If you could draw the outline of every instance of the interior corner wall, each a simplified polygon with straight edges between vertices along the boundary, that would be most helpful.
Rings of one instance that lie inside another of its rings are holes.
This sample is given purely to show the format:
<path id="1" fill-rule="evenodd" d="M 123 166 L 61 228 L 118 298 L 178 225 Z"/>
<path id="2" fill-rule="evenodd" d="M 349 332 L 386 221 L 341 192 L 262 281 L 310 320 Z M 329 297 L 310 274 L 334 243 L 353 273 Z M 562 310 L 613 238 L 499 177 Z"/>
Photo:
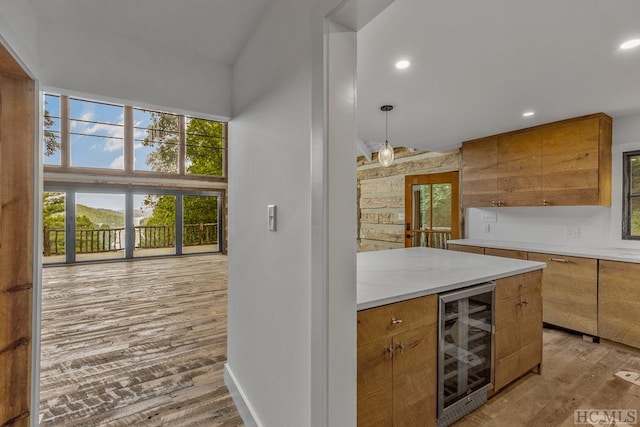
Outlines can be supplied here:
<path id="1" fill-rule="evenodd" d="M 466 210 L 466 237 L 476 239 L 544 243 L 572 246 L 597 247 L 623 247 L 640 249 L 640 242 L 621 239 L 622 199 L 622 152 L 640 150 L 640 114 L 613 118 L 612 193 L 612 206 L 583 206 L 480 208 L 470 208 Z M 491 224 L 489 233 L 483 232 L 482 217 L 486 212 L 497 213 L 497 222 Z M 579 226 L 580 238 L 567 237 L 565 230 L 566 226 Z"/>
<path id="2" fill-rule="evenodd" d="M 231 70 L 229 66 L 208 61 L 185 52 L 170 51 L 113 33 L 94 33 L 72 26 L 61 28 L 43 19 L 39 32 L 40 60 L 43 87 L 59 89 L 72 94 L 76 93 L 113 100 L 121 100 L 140 105 L 163 107 L 185 113 L 211 115 L 223 118 L 231 117 Z"/>
<path id="3" fill-rule="evenodd" d="M 37 79 L 40 75 L 39 47 L 38 40 L 38 23 L 36 13 L 32 6 L 31 1 L 25 0 L 18 1 L 12 0 L 0 0 L 0 38 L 6 42 L 6 47 L 14 52 L 22 63 L 32 74 L 32 78 Z"/>
<path id="4" fill-rule="evenodd" d="M 228 365 L 253 411 L 257 424 L 267 426 L 308 426 L 310 409 L 310 331 L 311 327 L 310 246 L 310 146 L 311 122 L 310 1 L 275 0 L 268 8 L 233 67 L 233 95 L 234 115 L 229 128 L 229 243 Z M 267 208 L 269 204 L 277 205 L 277 231 L 268 231 Z"/>

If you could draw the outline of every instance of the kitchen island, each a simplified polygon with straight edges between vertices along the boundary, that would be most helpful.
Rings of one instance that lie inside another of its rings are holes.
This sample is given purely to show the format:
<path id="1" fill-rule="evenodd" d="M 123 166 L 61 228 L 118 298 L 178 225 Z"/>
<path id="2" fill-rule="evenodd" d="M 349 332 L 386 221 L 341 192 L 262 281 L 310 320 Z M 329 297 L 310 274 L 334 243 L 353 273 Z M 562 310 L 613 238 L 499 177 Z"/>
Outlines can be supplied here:
<path id="1" fill-rule="evenodd" d="M 490 336 L 484 346 L 486 360 L 476 367 L 481 368 L 487 384 L 480 391 L 481 399 L 462 396 L 453 403 L 467 404 L 467 409 L 476 407 L 485 402 L 487 391 L 492 394 L 535 367 L 540 368 L 542 353 L 542 314 L 540 285 L 544 263 L 485 256 L 426 248 L 409 248 L 358 254 L 357 300 L 358 310 L 358 426 L 388 426 L 397 425 L 420 426 L 446 425 L 456 418 L 446 419 L 442 410 L 442 385 L 438 394 L 438 368 L 443 372 L 443 356 L 438 354 L 439 318 L 439 296 L 457 290 L 471 290 L 489 282 L 495 283 L 495 298 L 484 299 L 490 307 L 488 325 L 495 318 L 495 327 L 486 327 L 487 322 L 469 318 L 469 322 L 457 322 L 456 330 L 468 329 L 475 335 L 479 333 Z M 462 360 L 458 337 L 440 337 L 440 347 L 455 345 L 456 364 L 474 365 L 470 360 Z M 484 324 L 484 331 L 479 329 L 472 331 L 474 324 Z M 437 421 L 438 411 L 442 417 Z"/>

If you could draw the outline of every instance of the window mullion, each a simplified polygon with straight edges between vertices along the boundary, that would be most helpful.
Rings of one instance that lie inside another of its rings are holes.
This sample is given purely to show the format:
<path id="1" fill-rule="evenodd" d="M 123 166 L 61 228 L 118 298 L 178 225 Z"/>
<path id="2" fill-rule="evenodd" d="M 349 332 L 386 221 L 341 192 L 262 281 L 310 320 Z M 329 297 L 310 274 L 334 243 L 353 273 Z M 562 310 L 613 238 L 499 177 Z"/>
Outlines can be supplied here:
<path id="1" fill-rule="evenodd" d="M 178 151 L 179 158 L 178 163 L 179 161 L 179 175 L 185 175 L 186 165 L 185 167 L 186 157 L 186 117 L 180 114 L 178 124 L 179 122 L 179 153 Z"/>
<path id="2" fill-rule="evenodd" d="M 124 106 L 124 169 L 126 173 L 131 173 L 134 169 L 134 111 L 132 106 Z"/>
<path id="3" fill-rule="evenodd" d="M 69 131 L 70 127 L 69 114 L 69 97 L 60 94 L 60 142 L 61 168 L 64 170 L 70 168 L 70 138 Z"/>

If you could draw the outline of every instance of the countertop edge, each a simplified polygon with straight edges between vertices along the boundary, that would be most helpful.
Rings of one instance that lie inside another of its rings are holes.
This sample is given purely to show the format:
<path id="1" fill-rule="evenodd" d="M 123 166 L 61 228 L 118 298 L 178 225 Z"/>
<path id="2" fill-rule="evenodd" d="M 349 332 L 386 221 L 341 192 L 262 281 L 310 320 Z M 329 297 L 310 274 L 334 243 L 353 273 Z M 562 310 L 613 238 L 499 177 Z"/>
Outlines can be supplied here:
<path id="1" fill-rule="evenodd" d="M 554 254 L 570 256 L 581 258 L 587 258 L 611 261 L 615 261 L 633 263 L 640 263 L 640 251 L 635 249 L 615 248 L 598 248 L 576 249 L 571 249 L 561 246 L 554 247 L 553 245 L 539 246 L 535 243 L 517 242 L 491 241 L 485 241 L 477 239 L 459 239 L 447 241 L 449 243 L 464 246 L 473 246 L 486 247 L 496 249 L 500 249 L 524 251 L 535 253 Z M 634 257 L 622 255 L 608 254 L 605 251 L 619 251 L 634 251 L 638 252 L 638 256 Z"/>
<path id="2" fill-rule="evenodd" d="M 446 292 L 463 288 L 503 278 L 526 273 L 546 268 L 546 263 L 529 261 L 532 265 L 502 273 L 480 277 L 465 281 L 408 293 L 396 295 L 371 301 L 364 302 L 357 305 L 357 311 L 365 310 L 424 296 Z"/>

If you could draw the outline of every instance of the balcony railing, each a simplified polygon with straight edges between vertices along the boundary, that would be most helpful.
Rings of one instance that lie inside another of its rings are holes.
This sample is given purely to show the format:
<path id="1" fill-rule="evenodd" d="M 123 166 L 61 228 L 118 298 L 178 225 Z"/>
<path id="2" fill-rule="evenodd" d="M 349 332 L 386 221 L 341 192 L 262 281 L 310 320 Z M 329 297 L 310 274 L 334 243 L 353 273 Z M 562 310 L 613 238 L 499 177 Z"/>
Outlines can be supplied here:
<path id="1" fill-rule="evenodd" d="M 106 228 L 104 229 L 84 229 L 76 230 L 76 253 L 95 253 L 117 251 L 123 250 L 125 246 L 125 228 Z M 148 249 L 174 247 L 176 234 L 174 225 L 164 226 L 134 226 L 135 249 Z M 199 224 L 185 224 L 183 228 L 183 246 L 211 245 L 218 243 L 218 223 L 201 223 Z M 44 226 L 43 235 L 43 250 L 44 256 L 60 255 L 65 254 L 65 240 L 66 234 L 64 229 L 51 229 Z"/>

